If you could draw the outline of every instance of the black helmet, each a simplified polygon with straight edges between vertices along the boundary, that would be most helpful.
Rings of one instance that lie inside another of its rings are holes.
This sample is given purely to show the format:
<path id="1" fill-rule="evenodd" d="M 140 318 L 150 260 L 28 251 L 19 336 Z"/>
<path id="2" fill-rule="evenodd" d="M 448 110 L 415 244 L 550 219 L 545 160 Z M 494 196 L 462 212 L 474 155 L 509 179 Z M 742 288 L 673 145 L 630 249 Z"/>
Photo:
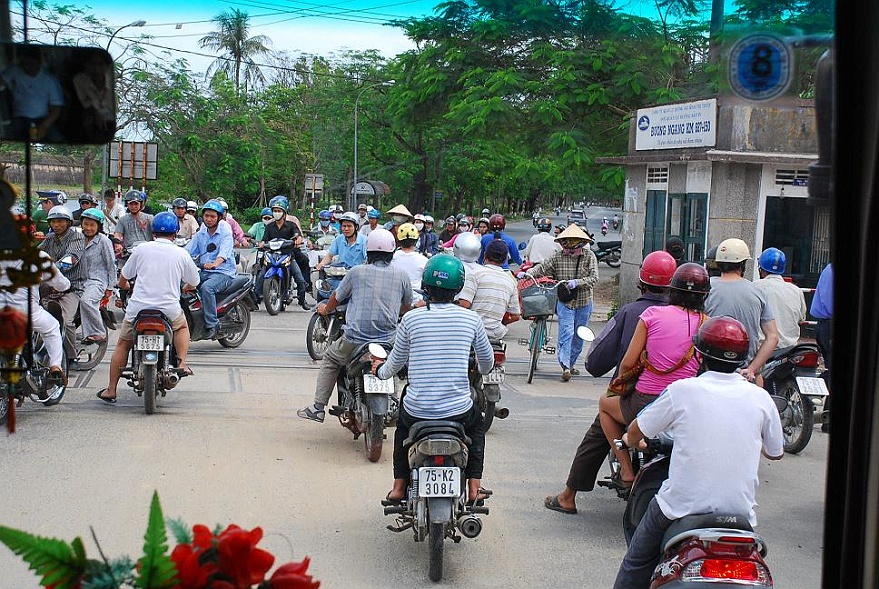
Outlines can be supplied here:
<path id="1" fill-rule="evenodd" d="M 172 208 L 182 208 L 186 209 L 187 207 L 187 200 L 183 198 L 175 198 L 172 202 Z"/>
<path id="2" fill-rule="evenodd" d="M 694 347 L 704 356 L 720 361 L 740 365 L 746 360 L 749 348 L 749 338 L 747 332 L 742 324 L 734 318 L 727 316 L 711 317 L 702 325 L 693 339 Z"/>
<path id="3" fill-rule="evenodd" d="M 549 218 L 540 218 L 537 223 L 537 227 L 539 231 L 548 231 L 552 228 L 552 224 Z"/>
<path id="4" fill-rule="evenodd" d="M 673 275 L 668 288 L 690 292 L 708 293 L 710 289 L 710 280 L 707 270 L 701 265 L 691 262 L 680 265 Z"/>

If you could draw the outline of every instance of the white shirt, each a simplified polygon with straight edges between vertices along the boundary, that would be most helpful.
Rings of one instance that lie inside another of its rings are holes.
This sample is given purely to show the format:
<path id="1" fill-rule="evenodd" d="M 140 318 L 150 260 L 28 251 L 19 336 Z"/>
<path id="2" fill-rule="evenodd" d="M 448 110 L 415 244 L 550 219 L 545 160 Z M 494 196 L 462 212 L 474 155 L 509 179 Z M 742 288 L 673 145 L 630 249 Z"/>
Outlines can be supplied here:
<path id="1" fill-rule="evenodd" d="M 186 249 L 177 246 L 171 241 L 164 238 L 141 244 L 135 249 L 122 270 L 122 276 L 128 280 L 137 278 L 132 295 L 128 302 L 125 314 L 125 320 L 133 321 L 142 309 L 159 309 L 170 321 L 176 318 L 183 312 L 180 303 L 181 283 L 197 286 L 200 280 L 198 269 Z"/>
<path id="2" fill-rule="evenodd" d="M 783 438 L 778 410 L 765 390 L 747 381 L 738 373 L 707 372 L 699 376 L 680 380 L 673 383 L 637 416 L 638 425 L 645 437 L 653 437 L 664 431 L 670 433 L 674 439 L 668 478 L 663 484 L 656 497 L 663 514 L 670 519 L 677 519 L 692 514 L 715 513 L 748 513 L 751 525 L 757 525 L 754 511 L 761 449 L 769 456 L 778 457 L 783 455 Z"/>
<path id="3" fill-rule="evenodd" d="M 101 210 L 105 216 L 104 231 L 109 235 L 115 232 L 115 228 L 120 218 L 127 213 L 125 207 L 117 201 L 114 202 L 112 207 L 108 207 L 105 201 L 101 208 Z"/>
<path id="4" fill-rule="evenodd" d="M 781 275 L 775 274 L 769 274 L 764 278 L 754 282 L 755 286 L 762 291 L 775 317 L 779 340 L 776 349 L 788 348 L 798 343 L 800 336 L 800 322 L 804 321 L 806 316 L 806 306 L 803 291 L 793 284 L 785 281 Z M 760 343 L 765 338 L 761 330 L 760 335 Z"/>
<path id="5" fill-rule="evenodd" d="M 523 256 L 536 265 L 547 259 L 554 253 L 561 250 L 561 246 L 556 242 L 554 237 L 548 232 L 540 232 L 530 238 Z"/>
<path id="6" fill-rule="evenodd" d="M 39 287 L 19 288 L 12 292 L 0 289 L 0 306 L 10 306 L 26 313 L 28 309 L 28 293 L 30 293 L 32 308 L 36 311 L 41 309 L 39 291 Z M 53 276 L 45 272 L 41 278 L 41 282 L 59 292 L 70 290 L 71 282 L 59 271 L 55 271 Z M 7 269 L 20 269 L 24 263 L 20 260 L 0 261 L 0 286 L 7 287 L 12 284 L 7 274 Z M 45 259 L 51 258 L 47 253 L 40 251 L 40 258 Z"/>
<path id="7" fill-rule="evenodd" d="M 421 288 L 422 277 L 424 269 L 428 260 L 425 256 L 416 251 L 407 252 L 403 250 L 397 250 L 394 254 L 391 265 L 403 269 L 409 277 L 413 291 Z"/>

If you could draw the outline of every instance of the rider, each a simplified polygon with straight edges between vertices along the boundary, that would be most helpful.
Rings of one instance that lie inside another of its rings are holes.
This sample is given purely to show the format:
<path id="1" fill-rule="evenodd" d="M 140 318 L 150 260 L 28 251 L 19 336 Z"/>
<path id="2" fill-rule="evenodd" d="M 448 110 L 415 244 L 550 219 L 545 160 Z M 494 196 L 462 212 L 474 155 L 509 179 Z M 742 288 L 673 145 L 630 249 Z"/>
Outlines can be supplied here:
<path id="1" fill-rule="evenodd" d="M 465 473 L 468 480 L 468 500 L 473 501 L 487 497 L 480 487 L 484 461 L 485 434 L 482 415 L 471 396 L 468 372 L 471 346 L 475 351 L 478 369 L 481 374 L 489 373 L 494 363 L 493 351 L 482 322 L 476 313 L 454 304 L 454 299 L 464 284 L 464 268 L 461 261 L 452 256 L 441 254 L 431 258 L 424 269 L 421 286 L 428 293 L 428 305 L 404 314 L 392 348 L 386 362 L 374 360 L 373 371 L 379 378 L 388 379 L 408 364 L 409 383 L 400 404 L 394 441 L 393 467 L 394 479 L 392 490 L 387 495 L 388 500 L 404 499 L 410 473 L 407 456 L 403 443 L 415 423 L 426 420 L 447 420 L 460 422 L 471 441 Z"/>
<path id="2" fill-rule="evenodd" d="M 347 300 L 345 323 L 343 336 L 336 340 L 327 348 L 318 373 L 313 404 L 297 411 L 300 418 L 323 422 L 325 417 L 325 407 L 331 395 L 339 373 L 347 364 L 351 353 L 362 344 L 370 342 L 393 342 L 399 316 L 410 308 L 412 293 L 409 278 L 403 270 L 390 265 L 396 246 L 396 240 L 390 232 L 380 227 L 371 233 L 367 240 L 367 264 L 356 265 L 348 272 L 327 301 L 317 305 L 316 312 L 323 317 L 335 311 L 341 301 Z"/>
<path id="3" fill-rule="evenodd" d="M 368 223 L 368 206 L 364 203 L 360 203 L 357 208 L 357 220 L 358 230 Z"/>
<path id="4" fill-rule="evenodd" d="M 713 278 L 721 274 L 716 262 L 717 246 L 714 246 L 708 250 L 705 256 L 704 264 L 707 271 L 708 271 L 709 277 Z"/>
<path id="5" fill-rule="evenodd" d="M 62 272 L 70 282 L 70 288 L 61 295 L 57 300 L 61 307 L 65 326 L 65 343 L 69 363 L 76 357 L 74 340 L 75 334 L 75 327 L 73 322 L 78 308 L 85 283 L 90 271 L 82 261 L 85 245 L 85 238 L 82 233 L 72 229 L 73 221 L 71 213 L 62 206 L 55 206 L 49 212 L 47 217 L 51 230 L 38 247 L 47 253 L 56 263 L 66 256 L 73 256 L 74 262 L 70 267 Z"/>
<path id="6" fill-rule="evenodd" d="M 247 235 L 253 239 L 257 243 L 262 242 L 266 226 L 274 222 L 271 208 L 267 207 L 264 207 L 261 212 L 261 220 L 253 224 L 248 230 Z"/>
<path id="7" fill-rule="evenodd" d="M 781 349 L 791 347 L 797 344 L 800 338 L 800 323 L 805 320 L 807 310 L 803 291 L 793 284 L 785 281 L 782 276 L 786 268 L 786 257 L 782 251 L 774 247 L 770 247 L 762 252 L 758 260 L 760 279 L 753 283 L 758 289 L 762 291 L 775 317 L 778 334 L 778 343 L 775 349 Z"/>
<path id="8" fill-rule="evenodd" d="M 332 224 L 332 213 L 328 210 L 321 210 L 319 213 L 319 223 L 312 229 L 320 234 L 318 238 L 321 236 L 330 236 L 334 238 L 339 233 Z"/>
<path id="9" fill-rule="evenodd" d="M 331 263 L 334 256 L 338 256 L 340 262 L 349 268 L 365 263 L 366 257 L 366 244 L 367 238 L 358 233 L 358 224 L 357 215 L 352 212 L 345 212 L 340 217 L 341 234 L 335 238 L 323 259 L 318 262 L 316 270 L 320 271 L 325 266 Z"/>
<path id="10" fill-rule="evenodd" d="M 602 235 L 606 235 L 608 231 L 608 218 L 604 217 L 601 224 L 601 231 Z"/>
<path id="11" fill-rule="evenodd" d="M 151 232 L 156 239 L 136 248 L 122 270 L 118 283 L 120 289 L 130 289 L 130 280 L 137 279 L 125 310 L 125 317 L 120 328 L 115 350 L 110 361 L 108 386 L 97 393 L 97 398 L 106 403 L 116 403 L 118 381 L 127 362 L 134 338 L 133 322 L 142 309 L 158 309 L 165 315 L 172 327 L 174 346 L 177 357 L 177 368 L 187 374 L 192 374 L 186 363 L 190 335 L 185 315 L 180 304 L 181 284 L 184 290 L 192 290 L 199 284 L 199 272 L 188 252 L 172 243 L 180 227 L 177 218 L 172 212 L 159 212 L 152 221 Z M 223 209 L 217 202 L 215 208 Z"/>
<path id="12" fill-rule="evenodd" d="M 438 238 L 441 244 L 444 244 L 449 241 L 452 237 L 458 233 L 457 226 L 457 219 L 453 216 L 448 216 L 444 222 L 444 229 L 439 234 Z"/>
<path id="13" fill-rule="evenodd" d="M 298 302 L 301 308 L 307 311 L 311 309 L 306 300 L 306 281 L 296 256 L 304 256 L 301 250 L 303 237 L 299 228 L 294 222 L 287 220 L 286 213 L 289 202 L 286 196 L 279 195 L 272 198 L 269 202 L 273 222 L 265 226 L 262 241 L 258 242 L 258 247 L 263 248 L 265 244 L 275 239 L 294 240 L 292 253 L 296 262 L 289 265 L 293 280 L 297 287 Z M 262 294 L 266 269 L 264 266 L 260 271 L 255 284 L 254 292 L 258 301 Z"/>
<path id="14" fill-rule="evenodd" d="M 633 536 L 616 578 L 614 589 L 647 587 L 660 557 L 663 535 L 674 521 L 687 515 L 711 513 L 748 513 L 751 526 L 756 525 L 754 510 L 761 454 L 772 461 L 783 458 L 783 438 L 778 410 L 765 391 L 748 382 L 735 372 L 746 360 L 749 348 L 747 332 L 742 324 L 729 317 L 714 317 L 705 322 L 693 340 L 704 371 L 700 376 L 675 381 L 631 423 L 623 440 L 629 447 L 638 447 L 645 437 L 651 438 L 666 430 L 674 434 L 674 446 L 670 457 L 669 476 L 650 503 Z"/>
<path id="15" fill-rule="evenodd" d="M 200 229 L 202 224 L 202 220 L 198 214 L 198 204 L 193 200 L 188 200 L 186 208 L 187 213 L 191 215 L 195 219 L 198 224 Z"/>
<path id="16" fill-rule="evenodd" d="M 419 237 L 419 232 L 414 224 L 405 223 L 399 227 L 397 238 L 400 248 L 395 252 L 391 265 L 403 269 L 409 278 L 413 291 L 413 299 L 416 303 L 412 306 L 420 306 L 421 296 L 417 291 L 421 286 L 421 276 L 429 258 L 415 250 Z"/>
<path id="17" fill-rule="evenodd" d="M 521 311 L 519 303 L 517 283 L 510 273 L 502 268 L 502 263 L 507 259 L 507 249 L 505 244 L 498 239 L 490 243 L 486 249 L 484 271 L 479 273 L 474 280 L 466 279 L 458 298 L 458 304 L 463 307 L 472 309 L 482 318 L 487 335 L 493 340 L 501 340 L 508 332 L 507 325 L 521 319 Z M 457 241 L 466 240 L 469 234 L 462 234 Z"/>
<path id="18" fill-rule="evenodd" d="M 120 218 L 115 229 L 115 236 L 122 241 L 124 247 L 129 248 L 134 244 L 140 242 L 147 242 L 153 240 L 152 227 L 153 216 L 142 211 L 143 202 L 139 191 L 131 189 L 125 194 L 124 199 L 128 213 Z"/>
<path id="19" fill-rule="evenodd" d="M 359 230 L 360 235 L 367 237 L 374 230 L 378 227 L 378 221 L 381 215 L 380 211 L 373 209 L 367 212 L 367 223 L 361 226 Z"/>
<path id="20" fill-rule="evenodd" d="M 114 233 L 116 225 L 121 217 L 126 213 L 125 207 L 118 202 L 115 189 L 111 188 L 107 188 L 103 194 L 103 206 L 100 208 L 105 218 L 104 227 L 105 232 L 109 235 Z"/>
<path id="21" fill-rule="evenodd" d="M 454 234 L 447 242 L 442 243 L 442 247 L 445 249 L 449 249 L 453 248 L 454 244 L 458 237 L 465 234 L 472 233 L 472 223 L 468 217 L 464 217 L 458 221 L 458 233 Z"/>
<path id="22" fill-rule="evenodd" d="M 193 216 L 187 212 L 187 201 L 183 198 L 175 198 L 172 202 L 173 213 L 177 216 L 180 227 L 177 237 L 187 239 L 191 239 L 199 229 L 199 225 Z"/>
<path id="23" fill-rule="evenodd" d="M 530 238 L 525 250 L 524 255 L 525 259 L 533 264 L 538 264 L 549 258 L 555 252 L 560 251 L 561 247 L 550 234 L 549 232 L 552 227 L 551 221 L 547 218 L 541 218 L 537 222 L 538 233 Z"/>
<path id="24" fill-rule="evenodd" d="M 73 212 L 72 214 L 74 226 L 80 226 L 80 220 L 82 213 L 86 210 L 98 207 L 98 199 L 93 195 L 88 193 L 84 193 L 79 196 L 78 201 L 80 208 Z"/>
<path id="25" fill-rule="evenodd" d="M 421 215 L 421 220 L 423 223 L 423 228 L 419 228 L 419 240 L 416 249 L 428 259 L 439 252 L 439 236 L 433 231 L 434 220 L 431 215 Z M 417 229 L 419 220 L 416 214 L 415 224 Z"/>
<path id="26" fill-rule="evenodd" d="M 518 265 L 523 264 L 515 240 L 504 232 L 506 222 L 504 216 L 500 214 L 495 214 L 490 217 L 489 233 L 482 237 L 482 254 L 480 258 L 480 263 L 484 263 L 485 252 L 487 245 L 496 239 L 502 239 L 507 246 L 508 254 L 508 260 L 505 260 L 502 265 L 505 270 L 509 268 L 509 259 Z"/>
<path id="27" fill-rule="evenodd" d="M 191 257 L 198 258 L 200 282 L 198 288 L 203 308 L 206 333 L 205 339 L 216 339 L 218 326 L 217 307 L 217 294 L 228 288 L 237 274 L 234 260 L 234 243 L 230 226 L 222 222 L 225 211 L 221 203 L 212 199 L 203 206 L 202 214 L 204 224 L 185 248 Z M 208 248 L 212 243 L 215 248 Z"/>
<path id="28" fill-rule="evenodd" d="M 221 197 L 216 199 L 222 206 L 224 210 L 223 220 L 229 224 L 232 230 L 235 247 L 244 247 L 248 245 L 248 242 L 245 234 L 239 223 L 233 217 L 229 210 L 229 206 L 225 199 Z"/>
<path id="29" fill-rule="evenodd" d="M 106 332 L 100 313 L 100 302 L 105 297 L 109 297 L 117 280 L 115 257 L 112 242 L 103 232 L 104 214 L 95 207 L 82 211 L 81 222 L 82 232 L 85 238 L 85 246 L 81 262 L 88 271 L 80 304 L 80 311 L 83 337 L 86 342 L 97 343 L 106 340 Z"/>
<path id="30" fill-rule="evenodd" d="M 37 210 L 32 214 L 32 221 L 35 223 L 36 231 L 33 238 L 43 240 L 50 229 L 47 217 L 49 212 L 53 207 L 63 205 L 66 199 L 66 195 L 60 191 L 47 191 L 45 192 L 38 192 L 39 197 Z"/>
<path id="31" fill-rule="evenodd" d="M 620 220 L 620 219 L 619 215 L 615 213 L 612 222 L 613 227 L 615 230 L 619 228 Z"/>
<path id="32" fill-rule="evenodd" d="M 410 223 L 415 219 L 411 212 L 402 204 L 398 204 L 387 212 L 387 216 L 391 219 L 383 226 L 395 237 L 400 226 L 405 223 Z"/>

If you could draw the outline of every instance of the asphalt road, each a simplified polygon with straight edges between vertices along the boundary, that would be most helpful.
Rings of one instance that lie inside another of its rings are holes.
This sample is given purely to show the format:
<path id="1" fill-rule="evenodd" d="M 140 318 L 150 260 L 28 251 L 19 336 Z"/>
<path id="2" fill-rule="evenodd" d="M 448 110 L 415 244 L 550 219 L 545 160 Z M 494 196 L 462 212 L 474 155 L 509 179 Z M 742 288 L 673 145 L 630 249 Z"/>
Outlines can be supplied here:
<path id="1" fill-rule="evenodd" d="M 312 556 L 311 571 L 325 588 L 427 587 L 427 544 L 415 544 L 410 533 L 392 534 L 379 502 L 391 484 L 390 442 L 378 464 L 366 462 L 362 443 L 332 420 L 319 424 L 298 419 L 294 411 L 312 400 L 317 365 L 306 356 L 305 330 L 310 314 L 297 309 L 272 317 L 257 311 L 249 337 L 239 350 L 225 350 L 215 342 L 194 342 L 189 362 L 195 371 L 161 402 L 157 414 L 145 416 L 141 400 L 122 384 L 117 405 L 104 405 L 93 397 L 106 382 L 108 357 L 94 372 L 78 374 L 61 404 L 48 409 L 27 401 L 18 414 L 18 433 L 0 438 L 3 459 L 0 465 L 0 524 L 68 540 L 82 536 L 89 557 L 99 558 L 88 526 L 92 526 L 106 556 L 140 555 L 151 493 L 159 491 L 166 517 L 180 518 L 189 524 L 261 526 L 267 535 L 261 545 L 276 554 L 279 562 Z M 467 587 L 610 587 L 625 549 L 621 526 L 624 503 L 606 489 L 578 495 L 579 514 L 571 516 L 545 510 L 542 498 L 562 488 L 574 450 L 594 416 L 607 380 L 581 376 L 562 384 L 554 357 L 543 356 L 533 384 L 525 384 L 526 350 L 516 342 L 527 333 L 528 323 L 515 324 L 508 338 L 508 376 L 501 401 L 512 413 L 488 432 L 485 484 L 495 491 L 481 536 L 446 546 L 444 585 Z M 761 462 L 758 517 L 776 587 L 806 589 L 819 586 L 827 436 L 816 428 L 812 442 L 801 455 Z M 0 589 L 37 588 L 36 578 L 12 552 L 0 547 Z"/>

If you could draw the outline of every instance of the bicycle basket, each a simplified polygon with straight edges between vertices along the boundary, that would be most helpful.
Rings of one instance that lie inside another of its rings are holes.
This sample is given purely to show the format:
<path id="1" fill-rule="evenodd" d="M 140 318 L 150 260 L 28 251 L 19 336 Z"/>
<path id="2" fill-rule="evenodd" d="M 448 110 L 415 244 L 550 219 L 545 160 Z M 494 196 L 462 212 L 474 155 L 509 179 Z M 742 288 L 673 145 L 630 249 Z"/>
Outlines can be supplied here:
<path id="1" fill-rule="evenodd" d="M 536 316 L 547 315 L 551 315 L 555 313 L 557 301 L 557 293 L 552 280 L 547 278 L 529 279 L 526 278 L 519 283 L 519 290 L 520 306 L 522 310 L 522 316 L 527 319 Z"/>

